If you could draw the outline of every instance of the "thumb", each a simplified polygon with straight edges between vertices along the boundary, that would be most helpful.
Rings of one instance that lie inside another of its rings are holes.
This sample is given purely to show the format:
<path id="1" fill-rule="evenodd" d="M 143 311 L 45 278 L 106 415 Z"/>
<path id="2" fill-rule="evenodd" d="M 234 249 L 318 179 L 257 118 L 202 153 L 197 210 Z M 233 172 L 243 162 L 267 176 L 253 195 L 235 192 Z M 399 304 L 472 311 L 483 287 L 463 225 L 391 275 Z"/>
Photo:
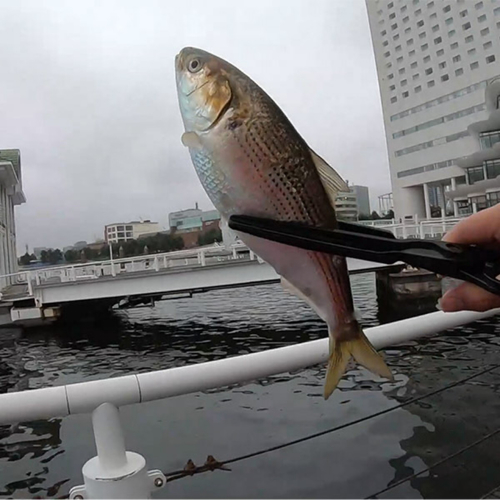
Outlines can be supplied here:
<path id="1" fill-rule="evenodd" d="M 440 306 L 444 312 L 452 312 L 464 310 L 483 312 L 492 309 L 500 307 L 500 296 L 491 293 L 470 283 L 464 283 L 445 293 L 440 302 Z"/>

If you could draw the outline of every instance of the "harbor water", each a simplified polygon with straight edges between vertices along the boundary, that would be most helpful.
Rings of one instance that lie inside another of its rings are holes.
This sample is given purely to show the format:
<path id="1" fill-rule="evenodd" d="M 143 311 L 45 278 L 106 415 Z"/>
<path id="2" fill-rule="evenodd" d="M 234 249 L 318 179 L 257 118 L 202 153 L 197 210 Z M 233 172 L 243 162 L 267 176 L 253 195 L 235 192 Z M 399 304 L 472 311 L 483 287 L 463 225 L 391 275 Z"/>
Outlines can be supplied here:
<path id="1" fill-rule="evenodd" d="M 325 366 L 316 366 L 294 373 L 288 373 L 240 385 L 120 409 L 128 449 L 145 455 L 150 469 L 157 468 L 165 472 L 182 469 L 189 458 L 202 465 L 209 454 L 222 461 L 301 438 L 372 414 L 450 384 L 500 362 L 500 323 L 494 318 L 446 331 L 433 337 L 385 349 L 385 356 L 395 375 L 395 382 L 387 382 L 353 365 L 328 402 L 322 396 Z M 157 306 L 118 312 L 104 322 L 28 330 L 0 329 L 0 392 L 27 390 L 205 362 L 326 337 L 326 326 L 306 305 L 274 284 L 195 295 L 192 299 L 159 302 Z M 232 471 L 216 471 L 176 480 L 154 494 L 155 498 L 364 498 L 433 464 L 500 427 L 500 369 L 475 378 L 466 383 L 350 427 L 230 465 Z M 0 427 L 0 498 L 54 498 L 67 496 L 71 487 L 82 483 L 81 466 L 95 454 L 90 415 L 79 415 Z M 500 484 L 500 434 L 383 494 L 378 498 L 478 498 Z M 352 276 L 354 298 L 365 328 L 392 320 L 379 314 L 373 274 Z"/>

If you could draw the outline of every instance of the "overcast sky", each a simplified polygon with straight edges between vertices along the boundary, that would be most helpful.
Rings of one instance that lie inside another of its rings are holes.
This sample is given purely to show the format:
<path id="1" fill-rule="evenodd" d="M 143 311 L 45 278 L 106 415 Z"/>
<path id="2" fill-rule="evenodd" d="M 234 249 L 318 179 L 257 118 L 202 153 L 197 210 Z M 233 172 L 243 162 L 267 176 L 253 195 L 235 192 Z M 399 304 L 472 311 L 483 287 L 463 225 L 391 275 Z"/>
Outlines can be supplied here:
<path id="1" fill-rule="evenodd" d="M 21 149 L 23 185 L 28 202 L 16 208 L 18 250 L 24 254 L 24 245 L 62 247 L 80 240 L 92 241 L 102 237 L 104 224 L 143 218 L 167 224 L 168 212 L 191 207 L 197 200 L 203 209 L 213 208 L 197 179 L 186 148 L 181 145 L 182 126 L 176 95 L 173 58 L 183 46 L 197 46 L 227 59 L 259 83 L 285 112 L 308 143 L 350 182 L 370 186 L 372 209 L 378 195 L 391 190 L 377 78 L 364 0 L 252 0 L 248 1 L 82 0 L 0 0 L 0 110 L 0 147 Z"/>

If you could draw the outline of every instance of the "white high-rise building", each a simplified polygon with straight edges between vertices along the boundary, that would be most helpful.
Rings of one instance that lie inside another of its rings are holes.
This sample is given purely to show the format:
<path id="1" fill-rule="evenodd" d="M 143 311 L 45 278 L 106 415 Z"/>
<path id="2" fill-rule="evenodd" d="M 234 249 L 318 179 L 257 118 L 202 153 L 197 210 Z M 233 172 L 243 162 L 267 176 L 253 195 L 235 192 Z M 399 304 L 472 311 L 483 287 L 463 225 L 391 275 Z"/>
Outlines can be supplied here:
<path id="1" fill-rule="evenodd" d="M 366 0 L 379 81 L 387 141 L 395 214 L 397 218 L 458 214 L 457 203 L 447 202 L 445 193 L 469 182 L 466 170 L 457 165 L 457 161 L 477 150 L 477 144 L 467 131 L 469 125 L 486 120 L 485 90 L 489 81 L 500 75 L 500 0 Z"/>

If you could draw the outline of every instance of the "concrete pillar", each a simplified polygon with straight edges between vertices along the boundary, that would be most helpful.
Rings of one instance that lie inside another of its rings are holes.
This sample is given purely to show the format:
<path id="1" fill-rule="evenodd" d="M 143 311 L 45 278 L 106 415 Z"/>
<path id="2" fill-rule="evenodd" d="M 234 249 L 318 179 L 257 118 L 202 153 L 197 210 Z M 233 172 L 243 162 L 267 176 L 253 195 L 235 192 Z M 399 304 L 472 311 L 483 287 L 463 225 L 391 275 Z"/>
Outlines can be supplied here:
<path id="1" fill-rule="evenodd" d="M 428 219 L 432 218 L 431 217 L 431 211 L 429 197 L 428 189 L 428 185 L 429 184 L 425 183 L 423 184 L 424 200 L 426 217 Z"/>
<path id="2" fill-rule="evenodd" d="M 443 184 L 440 184 L 439 189 L 440 198 L 441 206 L 441 216 L 442 218 L 446 217 L 446 206 L 445 193 L 445 189 Z"/>
<path id="3" fill-rule="evenodd" d="M 454 199 L 453 201 L 453 208 L 454 216 L 457 217 L 458 215 L 458 205 L 456 201 Z M 456 190 L 456 179 L 457 178 L 453 177 L 451 179 L 451 190 L 454 191 Z"/>

